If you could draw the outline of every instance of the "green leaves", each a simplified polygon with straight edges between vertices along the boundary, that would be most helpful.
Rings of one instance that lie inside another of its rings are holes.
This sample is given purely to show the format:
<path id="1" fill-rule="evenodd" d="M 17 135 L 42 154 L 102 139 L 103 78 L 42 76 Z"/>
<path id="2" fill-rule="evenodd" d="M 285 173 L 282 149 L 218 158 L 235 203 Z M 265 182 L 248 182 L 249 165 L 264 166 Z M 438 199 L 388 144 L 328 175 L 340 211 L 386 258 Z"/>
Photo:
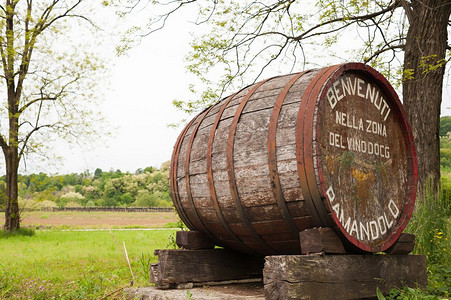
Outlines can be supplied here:
<path id="1" fill-rule="evenodd" d="M 433 55 L 425 56 L 421 57 L 419 64 L 419 69 L 422 70 L 422 74 L 427 74 L 436 70 L 443 67 L 446 63 L 446 60 L 444 59 L 437 60 L 437 55 Z"/>
<path id="2" fill-rule="evenodd" d="M 376 291 L 377 299 L 380 300 L 386 300 L 386 299 L 378 287 L 377 287 Z"/>

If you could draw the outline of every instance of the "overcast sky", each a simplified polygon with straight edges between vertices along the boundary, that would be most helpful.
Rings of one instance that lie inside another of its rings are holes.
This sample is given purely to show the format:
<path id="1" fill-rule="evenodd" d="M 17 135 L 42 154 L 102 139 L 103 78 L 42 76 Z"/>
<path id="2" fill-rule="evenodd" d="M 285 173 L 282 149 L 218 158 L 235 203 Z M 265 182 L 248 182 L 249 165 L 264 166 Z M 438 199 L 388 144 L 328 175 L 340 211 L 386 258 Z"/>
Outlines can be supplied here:
<path id="1" fill-rule="evenodd" d="M 105 100 L 102 106 L 103 113 L 109 121 L 115 134 L 104 143 L 98 145 L 94 150 L 76 147 L 69 149 L 62 145 L 59 149 L 63 158 L 58 167 L 51 167 L 42 171 L 50 173 L 79 173 L 89 169 L 92 173 L 97 167 L 105 171 L 110 169 L 133 172 L 137 169 L 149 166 L 160 167 L 161 163 L 170 160 L 173 146 L 179 133 L 183 128 L 168 128 L 168 124 L 177 122 L 186 116 L 171 106 L 172 99 L 187 99 L 190 95 L 188 91 L 188 86 L 191 79 L 185 71 L 184 56 L 188 53 L 190 37 L 189 32 L 196 29 L 194 25 L 183 19 L 170 21 L 165 29 L 143 40 L 142 44 L 131 50 L 127 56 L 113 58 L 111 62 L 112 67 L 111 87 L 105 92 Z M 451 90 L 448 86 L 442 108 L 442 115 L 451 115 Z M 30 166 L 27 172 L 40 172 Z"/>

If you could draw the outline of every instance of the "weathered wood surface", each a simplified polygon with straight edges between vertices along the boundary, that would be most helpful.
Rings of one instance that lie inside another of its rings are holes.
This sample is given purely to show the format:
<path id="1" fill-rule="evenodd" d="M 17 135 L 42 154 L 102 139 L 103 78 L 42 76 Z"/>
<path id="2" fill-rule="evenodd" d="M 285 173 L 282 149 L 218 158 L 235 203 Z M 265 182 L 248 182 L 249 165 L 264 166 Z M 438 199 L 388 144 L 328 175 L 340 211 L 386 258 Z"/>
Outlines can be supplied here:
<path id="1" fill-rule="evenodd" d="M 406 225 L 414 206 L 417 172 L 413 140 L 405 114 L 394 90 L 379 73 L 361 64 L 352 63 L 272 78 L 245 88 L 202 112 L 189 123 L 177 140 L 171 165 L 171 193 L 177 210 L 190 229 L 202 231 L 217 244 L 237 250 L 264 255 L 281 254 L 300 254 L 299 232 L 312 227 L 333 227 L 352 247 L 360 251 L 377 252 L 386 250 L 394 243 Z"/>
<path id="2" fill-rule="evenodd" d="M 387 254 L 394 255 L 406 255 L 412 252 L 415 246 L 415 235 L 406 233 L 402 233 L 399 238 L 390 248 L 385 251 Z"/>
<path id="3" fill-rule="evenodd" d="M 251 229 L 272 249 L 277 249 L 286 253 L 300 253 L 298 235 L 290 229 L 280 215 L 280 208 L 276 202 L 269 177 L 267 152 L 266 147 L 268 125 L 276 97 L 292 76 L 284 76 L 267 82 L 264 86 L 253 94 L 245 106 L 238 125 L 234 146 L 235 176 L 240 199 L 243 204 L 244 217 L 238 213 L 229 188 L 230 186 L 227 162 L 224 154 L 227 150 L 226 140 L 229 134 L 229 128 L 236 110 L 249 89 L 245 89 L 230 102 L 221 116 L 218 127 L 215 131 L 212 153 L 212 172 L 216 197 L 225 221 L 232 231 L 220 230 L 221 225 L 212 201 L 206 162 L 207 144 L 218 109 L 212 109 L 205 117 L 198 129 L 191 149 L 189 169 L 189 181 L 192 198 L 196 210 L 192 209 L 192 204 L 187 193 L 186 164 L 179 160 L 177 167 L 177 187 L 179 191 L 180 202 L 197 229 L 203 226 L 197 219 L 196 214 L 209 225 L 207 229 L 221 241 L 237 240 L 245 244 L 245 248 L 227 242 L 227 246 L 248 252 L 267 252 L 261 242 L 252 237 Z M 277 151 L 280 161 L 280 179 L 283 184 L 282 192 L 287 203 L 287 207 L 296 225 L 303 230 L 312 226 L 313 222 L 305 206 L 299 182 L 293 181 L 291 177 L 297 173 L 294 150 L 295 142 L 292 133 L 295 129 L 297 114 L 291 109 L 299 105 L 300 99 L 294 95 L 302 92 L 307 87 L 307 81 L 294 86 L 288 94 L 282 107 L 278 125 L 282 133 L 277 140 L 279 144 Z M 187 134 L 180 145 L 180 157 L 186 156 L 191 134 Z M 243 223 L 243 217 L 253 225 L 250 229 Z M 197 126 L 195 121 L 191 127 Z"/>
<path id="4" fill-rule="evenodd" d="M 170 250 L 156 250 L 155 254 L 158 255 L 158 264 L 152 264 L 150 272 L 151 282 L 155 283 L 158 288 L 174 288 L 181 285 L 188 284 L 200 285 L 233 280 L 237 280 L 255 278 L 261 278 L 263 270 L 264 260 L 263 258 L 222 249 L 202 250 L 189 250 L 174 249 Z"/>
<path id="5" fill-rule="evenodd" d="M 264 272 L 265 298 L 269 300 L 284 299 L 313 299 L 318 300 L 325 299 L 355 299 L 375 297 L 377 287 L 385 294 L 392 288 L 400 288 L 404 286 L 415 287 L 425 287 L 427 283 L 426 261 L 424 256 L 404 255 L 400 256 L 384 255 L 331 255 L 319 256 L 287 255 L 285 256 L 270 256 L 266 257 Z"/>
<path id="6" fill-rule="evenodd" d="M 327 228 L 317 228 L 307 229 L 304 231 L 300 232 L 300 237 L 301 253 L 309 255 L 310 254 L 320 253 L 335 254 L 345 254 L 346 252 L 342 242 L 334 230 L 326 227 Z"/>
<path id="7" fill-rule="evenodd" d="M 212 241 L 205 236 L 206 235 L 199 231 L 176 231 L 176 242 L 177 246 L 183 249 L 197 250 L 200 249 L 213 249 L 214 245 Z"/>
<path id="8" fill-rule="evenodd" d="M 124 291 L 124 296 L 126 300 L 187 300 L 191 299 L 200 300 L 265 300 L 263 289 L 264 288 L 257 283 L 231 283 L 224 286 L 212 286 L 190 287 L 168 290 L 162 290 L 155 287 L 126 288 Z M 189 297 L 186 295 L 192 295 Z"/>

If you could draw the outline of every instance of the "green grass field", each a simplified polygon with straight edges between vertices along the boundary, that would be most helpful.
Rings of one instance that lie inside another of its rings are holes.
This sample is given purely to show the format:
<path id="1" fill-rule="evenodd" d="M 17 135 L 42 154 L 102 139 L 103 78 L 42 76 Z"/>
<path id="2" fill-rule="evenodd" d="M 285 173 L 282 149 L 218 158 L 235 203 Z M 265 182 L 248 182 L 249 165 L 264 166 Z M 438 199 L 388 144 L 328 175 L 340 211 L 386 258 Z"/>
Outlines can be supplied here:
<path id="1" fill-rule="evenodd" d="M 107 231 L 37 231 L 34 236 L 20 236 L 0 237 L 0 299 L 96 299 L 101 298 L 117 290 L 110 298 L 122 298 L 121 288 L 129 286 L 131 281 L 131 276 L 123 250 L 123 243 L 125 242 L 131 265 L 135 278 L 134 287 L 148 284 L 149 277 L 148 272 L 149 263 L 157 260 L 153 255 L 154 250 L 160 248 L 167 248 L 171 241 L 170 236 L 174 234 L 175 230 L 168 230 L 147 231 L 141 230 L 121 231 L 115 230 L 111 233 Z"/>

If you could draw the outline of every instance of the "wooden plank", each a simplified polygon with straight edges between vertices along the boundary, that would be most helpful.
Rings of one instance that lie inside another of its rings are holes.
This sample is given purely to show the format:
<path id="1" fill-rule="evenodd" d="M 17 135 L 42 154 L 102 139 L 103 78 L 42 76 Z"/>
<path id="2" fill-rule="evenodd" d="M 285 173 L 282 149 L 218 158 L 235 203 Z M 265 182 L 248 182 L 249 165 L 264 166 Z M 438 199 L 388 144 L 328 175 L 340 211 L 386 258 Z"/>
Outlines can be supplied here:
<path id="1" fill-rule="evenodd" d="M 213 286 L 210 285 L 205 287 L 197 285 L 189 284 L 181 286 L 178 286 L 178 289 L 170 290 L 162 290 L 155 287 L 136 287 L 123 289 L 124 298 L 119 298 L 126 300 L 143 300 L 182 299 L 186 300 L 190 299 L 201 300 L 264 300 L 264 295 L 263 286 L 260 279 L 248 279 L 246 280 L 236 280 L 223 282 L 219 285 Z"/>
<path id="2" fill-rule="evenodd" d="M 312 217 L 310 216 L 307 216 L 303 217 L 299 217 L 293 218 L 294 221 L 300 231 L 305 229 L 314 227 L 314 222 Z"/>
<path id="3" fill-rule="evenodd" d="M 196 161 L 191 161 L 190 164 L 190 175 L 205 174 L 206 174 L 207 165 L 206 164 L 206 160 L 198 160 Z"/>
<path id="4" fill-rule="evenodd" d="M 384 293 L 395 287 L 400 288 L 406 286 L 417 288 L 427 286 L 426 261 L 424 256 L 405 255 L 401 256 L 381 255 L 329 255 L 323 256 L 286 255 L 282 256 L 267 256 L 264 271 L 264 279 L 265 297 L 270 300 L 275 299 L 354 299 L 376 297 L 376 287 Z"/>
<path id="5" fill-rule="evenodd" d="M 209 206 L 211 207 L 209 208 L 202 207 L 204 208 L 199 208 L 199 206 L 195 206 L 198 207 L 197 211 L 202 220 L 210 220 L 210 222 L 219 222 L 218 217 L 217 219 L 217 214 L 213 206 Z M 210 230 L 207 226 L 206 228 L 209 230 Z"/>
<path id="6" fill-rule="evenodd" d="M 288 144 L 281 146 L 277 146 L 276 152 L 277 156 L 278 166 L 279 172 L 287 171 L 291 171 L 294 169 L 292 165 L 296 166 L 296 158 L 295 151 L 296 147 L 295 144 Z"/>
<path id="7" fill-rule="evenodd" d="M 237 179 L 237 183 L 239 184 L 239 188 L 238 189 L 240 193 L 252 193 L 257 192 L 262 189 L 269 189 L 271 186 L 271 184 L 269 176 L 256 176 L 254 177 L 244 177 Z"/>
<path id="8" fill-rule="evenodd" d="M 254 164 L 248 164 L 247 166 L 243 167 L 236 167 L 235 170 L 235 175 L 237 179 L 244 177 L 249 177 L 249 176 L 253 177 L 262 176 L 269 176 L 268 166 L 267 163 L 265 164 L 260 165 Z"/>
<path id="9" fill-rule="evenodd" d="M 205 234 L 199 231 L 176 231 L 176 243 L 180 248 L 185 249 L 195 250 L 202 249 L 213 249 L 215 245 L 213 243 Z"/>
<path id="10" fill-rule="evenodd" d="M 295 187 L 293 188 L 285 188 L 282 190 L 284 195 L 285 200 L 287 203 L 290 202 L 303 201 L 304 200 L 301 188 L 299 187 Z"/>
<path id="11" fill-rule="evenodd" d="M 210 282 L 215 282 L 253 278 L 260 278 L 262 275 L 264 261 L 263 258 L 222 249 L 204 250 L 185 250 L 168 249 L 164 250 L 156 250 L 154 255 L 158 255 L 159 263 L 151 265 L 150 276 L 151 274 L 151 282 L 155 283 L 158 288 L 173 288 L 180 284 L 192 283 L 196 284 Z"/>
<path id="12" fill-rule="evenodd" d="M 251 224 L 255 231 L 260 235 L 271 235 L 283 232 L 289 232 L 289 229 L 284 220 L 280 219 L 273 219 L 275 220 L 268 221 L 256 222 L 252 222 Z M 229 224 L 233 231 L 238 235 L 247 235 L 248 231 L 246 227 L 241 223 L 237 223 L 233 224 Z"/>
<path id="13" fill-rule="evenodd" d="M 253 114 L 258 112 L 262 110 L 271 109 L 274 107 L 274 104 L 278 94 L 280 93 L 280 90 L 274 90 L 272 91 L 267 93 L 263 95 L 260 95 L 260 98 L 256 99 L 250 99 L 243 110 L 242 115 L 243 116 L 247 114 Z M 254 93 L 253 97 L 256 94 Z"/>
<path id="14" fill-rule="evenodd" d="M 275 203 L 271 205 L 256 206 L 252 207 L 246 207 L 244 208 L 249 219 L 252 222 L 256 222 L 271 221 L 275 219 L 276 217 L 283 218 L 281 217 L 279 209 Z"/>
<path id="15" fill-rule="evenodd" d="M 406 233 L 402 233 L 398 239 L 390 248 L 385 251 L 387 254 L 394 255 L 405 255 L 410 253 L 413 251 L 415 244 L 415 235 Z"/>
<path id="16" fill-rule="evenodd" d="M 303 200 L 298 200 L 296 201 L 287 203 L 288 209 L 289 209 L 292 216 L 295 217 L 301 217 L 310 216 L 309 213 L 308 209 L 307 209 Z"/>
<path id="17" fill-rule="evenodd" d="M 253 191 L 252 193 L 240 193 L 240 198 L 244 206 L 247 207 L 276 204 L 274 203 L 276 203 L 271 189 L 267 187 L 262 187 L 261 189 L 257 191 Z"/>
<path id="18" fill-rule="evenodd" d="M 315 228 L 307 229 L 299 233 L 301 249 L 301 254 L 328 253 L 341 254 L 345 254 L 346 252 L 342 243 L 340 239 L 337 235 L 333 229 L 325 227 L 326 228 Z"/>

